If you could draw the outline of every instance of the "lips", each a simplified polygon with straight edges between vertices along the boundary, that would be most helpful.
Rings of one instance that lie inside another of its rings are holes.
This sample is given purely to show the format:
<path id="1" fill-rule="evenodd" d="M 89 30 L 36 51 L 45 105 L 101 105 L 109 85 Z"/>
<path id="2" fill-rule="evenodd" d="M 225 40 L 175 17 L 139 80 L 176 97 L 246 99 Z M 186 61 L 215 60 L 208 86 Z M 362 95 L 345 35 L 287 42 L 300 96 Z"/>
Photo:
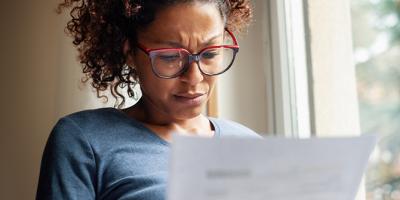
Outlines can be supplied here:
<path id="1" fill-rule="evenodd" d="M 180 93 L 173 95 L 176 101 L 183 104 L 191 106 L 197 106 L 202 104 L 206 99 L 206 93 L 200 92 L 188 92 L 186 93 Z"/>
<path id="2" fill-rule="evenodd" d="M 175 94 L 175 96 L 184 98 L 188 98 L 191 99 L 196 98 L 205 94 L 206 93 L 202 93 L 198 92 L 199 93 L 185 93 Z"/>

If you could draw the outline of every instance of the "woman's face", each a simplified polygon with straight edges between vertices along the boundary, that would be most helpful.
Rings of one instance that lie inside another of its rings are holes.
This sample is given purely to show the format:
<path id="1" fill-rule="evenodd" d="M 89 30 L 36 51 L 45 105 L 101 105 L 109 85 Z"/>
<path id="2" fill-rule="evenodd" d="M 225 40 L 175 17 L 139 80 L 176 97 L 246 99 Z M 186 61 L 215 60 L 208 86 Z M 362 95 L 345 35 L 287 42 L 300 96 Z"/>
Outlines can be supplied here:
<path id="1" fill-rule="evenodd" d="M 150 60 L 147 54 L 140 50 L 136 50 L 133 59 L 134 65 L 137 71 L 143 95 L 142 97 L 146 104 L 147 111 L 154 115 L 167 117 L 171 120 L 183 120 L 193 118 L 199 115 L 210 96 L 216 80 L 215 76 L 211 76 L 203 75 L 195 62 L 191 63 L 187 71 L 179 77 L 171 79 L 163 79 L 158 77 L 153 73 Z M 185 3 L 168 7 L 162 10 L 157 13 L 153 22 L 148 26 L 138 32 L 138 42 L 147 48 L 151 49 L 158 48 L 184 48 L 193 53 L 197 53 L 202 49 L 208 46 L 221 44 L 223 40 L 224 24 L 217 7 L 213 4 L 209 3 Z"/>

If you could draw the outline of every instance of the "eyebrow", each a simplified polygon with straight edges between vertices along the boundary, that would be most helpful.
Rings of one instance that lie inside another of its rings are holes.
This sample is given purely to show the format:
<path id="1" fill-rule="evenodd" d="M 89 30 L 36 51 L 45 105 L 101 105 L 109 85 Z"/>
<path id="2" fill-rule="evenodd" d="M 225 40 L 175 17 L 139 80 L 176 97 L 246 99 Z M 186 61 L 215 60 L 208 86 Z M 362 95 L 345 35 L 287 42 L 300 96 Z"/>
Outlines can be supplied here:
<path id="1" fill-rule="evenodd" d="M 174 47 L 179 48 L 185 48 L 180 42 L 172 41 L 164 41 L 158 40 L 154 42 L 158 44 L 163 44 Z M 222 36 L 223 34 L 224 33 L 220 34 L 214 36 L 210 38 L 205 42 L 200 45 L 204 47 L 206 46 L 209 46 L 212 42 L 214 40 L 217 38 Z"/>

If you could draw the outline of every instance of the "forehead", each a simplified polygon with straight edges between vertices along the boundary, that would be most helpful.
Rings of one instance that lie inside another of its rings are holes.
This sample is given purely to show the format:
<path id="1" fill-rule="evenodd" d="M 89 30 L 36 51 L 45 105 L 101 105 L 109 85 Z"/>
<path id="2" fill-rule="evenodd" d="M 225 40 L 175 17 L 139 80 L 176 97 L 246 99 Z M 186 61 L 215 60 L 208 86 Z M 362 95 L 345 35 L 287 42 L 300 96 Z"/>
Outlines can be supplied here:
<path id="1" fill-rule="evenodd" d="M 224 29 L 224 24 L 223 19 L 215 3 L 204 3 L 196 2 L 194 3 L 183 3 L 169 6 L 160 10 L 156 13 L 154 21 L 146 27 L 137 32 L 140 39 L 151 40 L 176 40 L 182 41 L 192 39 L 196 39 L 203 40 L 221 33 Z"/>

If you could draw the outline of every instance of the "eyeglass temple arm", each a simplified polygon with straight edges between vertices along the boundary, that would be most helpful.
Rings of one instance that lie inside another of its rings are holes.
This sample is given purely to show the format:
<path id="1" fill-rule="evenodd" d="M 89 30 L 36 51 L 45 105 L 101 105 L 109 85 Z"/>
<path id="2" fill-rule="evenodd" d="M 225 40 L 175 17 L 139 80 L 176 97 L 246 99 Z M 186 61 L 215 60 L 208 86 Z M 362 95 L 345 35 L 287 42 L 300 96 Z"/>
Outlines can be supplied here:
<path id="1" fill-rule="evenodd" d="M 238 45 L 236 38 L 231 31 L 226 28 L 225 29 L 232 38 L 234 43 L 234 45 Z"/>
<path id="2" fill-rule="evenodd" d="M 149 55 L 149 49 L 148 49 L 141 44 L 139 43 L 137 43 L 137 47 L 148 55 Z"/>

